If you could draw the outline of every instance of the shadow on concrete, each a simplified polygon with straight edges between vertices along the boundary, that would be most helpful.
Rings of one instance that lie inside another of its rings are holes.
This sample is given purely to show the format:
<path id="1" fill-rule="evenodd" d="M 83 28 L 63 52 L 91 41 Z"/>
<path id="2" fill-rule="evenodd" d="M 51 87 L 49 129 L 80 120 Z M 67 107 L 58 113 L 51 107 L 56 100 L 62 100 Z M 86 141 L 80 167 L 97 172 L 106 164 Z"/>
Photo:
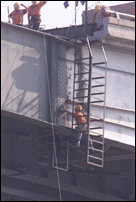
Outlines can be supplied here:
<path id="1" fill-rule="evenodd" d="M 9 71 L 5 73 L 4 84 L 2 89 L 7 92 L 3 92 L 4 100 L 1 107 L 4 109 L 9 109 L 13 108 L 13 111 L 20 113 L 22 112 L 23 115 L 27 115 L 32 117 L 36 117 L 41 118 L 48 121 L 48 116 L 49 112 L 48 105 L 48 95 L 47 80 L 47 76 L 45 58 L 45 53 L 43 39 L 43 35 L 39 34 L 38 32 L 34 32 L 30 30 L 26 30 L 19 27 L 13 26 L 6 24 L 2 24 L 2 50 L 4 51 L 3 55 L 6 57 L 3 61 L 2 66 Z M 15 51 L 18 54 L 14 55 Z M 6 59 L 7 57 L 12 59 Z M 22 64 L 19 67 L 18 64 Z"/>

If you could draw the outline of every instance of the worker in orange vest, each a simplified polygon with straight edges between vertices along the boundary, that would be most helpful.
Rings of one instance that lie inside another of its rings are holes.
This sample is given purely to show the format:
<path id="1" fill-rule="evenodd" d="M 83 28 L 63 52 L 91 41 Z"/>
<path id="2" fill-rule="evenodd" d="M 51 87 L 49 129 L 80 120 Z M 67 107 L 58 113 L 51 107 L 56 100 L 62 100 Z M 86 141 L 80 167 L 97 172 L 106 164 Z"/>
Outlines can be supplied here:
<path id="1" fill-rule="evenodd" d="M 35 30 L 38 30 L 39 29 L 40 21 L 41 23 L 41 19 L 40 17 L 41 15 L 40 10 L 41 12 L 41 7 L 45 5 L 47 2 L 48 1 L 40 1 L 40 3 L 37 3 L 37 1 L 32 1 L 32 5 L 28 7 L 28 22 L 29 28 L 31 28 Z"/>
<path id="2" fill-rule="evenodd" d="M 77 129 L 76 144 L 77 147 L 80 147 L 80 144 L 83 133 L 84 132 L 86 131 L 86 133 L 88 129 L 86 128 L 88 128 L 86 123 L 86 119 L 81 111 L 82 111 L 82 107 L 81 105 L 77 105 L 75 108 L 75 112 L 73 113 L 69 111 L 64 107 L 66 106 L 63 106 L 63 108 L 69 115 L 73 115 L 74 118 L 75 116 L 77 126 L 76 130 Z M 92 147 L 92 143 L 91 141 L 89 146 Z M 86 139 L 87 141 L 87 138 Z"/>
<path id="3" fill-rule="evenodd" d="M 19 3 L 16 2 L 14 5 L 14 11 L 10 13 L 8 17 L 12 19 L 13 20 L 13 24 L 18 25 L 23 25 L 23 18 L 24 14 L 28 13 L 27 12 L 27 7 L 23 4 L 20 5 L 26 8 L 24 9 L 20 9 L 20 7 Z"/>
<path id="4" fill-rule="evenodd" d="M 112 11 L 108 6 L 104 5 L 100 6 L 102 5 L 97 4 L 95 7 L 95 13 L 93 19 L 93 23 L 95 23 L 95 20 L 98 13 L 101 13 L 102 14 L 102 18 L 105 17 L 117 17 L 113 14 L 108 13 L 108 11 Z"/>

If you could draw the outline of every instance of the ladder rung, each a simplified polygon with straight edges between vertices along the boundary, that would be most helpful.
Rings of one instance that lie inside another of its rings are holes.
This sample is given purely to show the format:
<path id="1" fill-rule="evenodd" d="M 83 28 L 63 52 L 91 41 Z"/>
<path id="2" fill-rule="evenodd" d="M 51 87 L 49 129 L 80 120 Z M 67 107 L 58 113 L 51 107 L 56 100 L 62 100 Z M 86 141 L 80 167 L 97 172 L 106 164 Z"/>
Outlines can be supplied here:
<path id="1" fill-rule="evenodd" d="M 76 73 L 75 76 L 77 75 L 88 74 L 90 73 L 88 72 L 83 72 L 81 73 Z"/>
<path id="2" fill-rule="evenodd" d="M 93 88 L 98 87 L 102 87 L 106 85 L 96 85 L 94 86 L 90 86 Z"/>
<path id="3" fill-rule="evenodd" d="M 95 95 L 106 94 L 103 92 L 99 93 L 93 93 L 90 95 Z"/>
<path id="4" fill-rule="evenodd" d="M 81 81 L 75 81 L 75 83 L 88 82 L 90 80 L 83 80 Z"/>
<path id="5" fill-rule="evenodd" d="M 99 62 L 97 63 L 93 63 L 93 65 L 95 65 L 106 64 L 106 62 Z"/>
<path id="6" fill-rule="evenodd" d="M 93 128 L 90 128 L 90 130 L 99 129 L 103 129 L 103 127 L 97 127 Z"/>
<path id="7" fill-rule="evenodd" d="M 92 139 L 92 135 L 94 137 L 98 137 L 103 138 L 105 136 L 102 134 L 97 133 L 95 134 L 96 133 L 91 134 L 93 133 L 89 134 L 91 137 Z M 92 131 L 91 130 L 91 132 L 92 132 Z"/>
<path id="8" fill-rule="evenodd" d="M 74 91 L 84 90 L 88 90 L 88 88 L 85 88 L 81 89 L 75 89 Z"/>
<path id="9" fill-rule="evenodd" d="M 102 144 L 104 143 L 96 140 L 90 139 L 91 141 L 101 144 Z"/>
<path id="10" fill-rule="evenodd" d="M 86 163 L 93 165 L 100 167 L 104 167 L 103 166 L 95 163 L 89 162 Z"/>
<path id="11" fill-rule="evenodd" d="M 106 77 L 93 77 L 92 80 L 97 79 L 102 79 Z"/>
<path id="12" fill-rule="evenodd" d="M 102 161 L 104 159 L 90 155 L 88 155 L 89 157 L 97 159 Z"/>
<path id="13" fill-rule="evenodd" d="M 98 100 L 100 101 L 93 101 L 90 103 L 94 103 L 105 102 L 103 100 Z"/>
<path id="14" fill-rule="evenodd" d="M 74 97 L 74 99 L 85 98 L 89 97 L 87 96 L 83 96 L 79 97 Z"/>
<path id="15" fill-rule="evenodd" d="M 91 120 L 90 118 L 90 122 L 103 121 L 105 120 L 103 119 L 93 119 Z"/>
<path id="16" fill-rule="evenodd" d="M 89 135 L 94 136 L 104 136 L 102 134 L 92 131 L 91 132 Z"/>
<path id="17" fill-rule="evenodd" d="M 92 148 L 90 147 L 88 148 L 96 151 L 104 153 L 103 152 L 103 150 L 95 149 L 94 147 Z"/>
<path id="18" fill-rule="evenodd" d="M 79 61 L 89 59 L 89 57 L 85 58 L 77 59 L 74 61 Z"/>

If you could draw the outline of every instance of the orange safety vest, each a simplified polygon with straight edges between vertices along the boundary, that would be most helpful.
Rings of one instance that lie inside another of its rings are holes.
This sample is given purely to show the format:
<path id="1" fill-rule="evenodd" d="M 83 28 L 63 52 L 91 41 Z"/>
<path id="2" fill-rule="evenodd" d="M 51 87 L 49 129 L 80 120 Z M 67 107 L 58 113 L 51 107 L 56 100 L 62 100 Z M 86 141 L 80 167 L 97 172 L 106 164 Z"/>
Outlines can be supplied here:
<path id="1" fill-rule="evenodd" d="M 73 115 L 76 119 L 76 123 L 79 124 L 85 123 L 86 122 L 86 118 L 84 117 L 83 113 L 79 112 L 75 112 Z"/>
<path id="2" fill-rule="evenodd" d="M 46 3 L 44 2 L 40 3 L 39 3 L 35 5 L 31 5 L 28 9 L 28 15 L 32 16 L 36 15 L 36 16 L 40 17 L 41 11 L 41 7 Z"/>
<path id="3" fill-rule="evenodd" d="M 16 10 L 18 11 L 14 10 L 10 15 L 13 19 L 13 24 L 18 24 L 22 25 L 23 23 L 23 16 L 26 12 L 23 11 L 26 9 L 21 9 L 23 10 Z"/>

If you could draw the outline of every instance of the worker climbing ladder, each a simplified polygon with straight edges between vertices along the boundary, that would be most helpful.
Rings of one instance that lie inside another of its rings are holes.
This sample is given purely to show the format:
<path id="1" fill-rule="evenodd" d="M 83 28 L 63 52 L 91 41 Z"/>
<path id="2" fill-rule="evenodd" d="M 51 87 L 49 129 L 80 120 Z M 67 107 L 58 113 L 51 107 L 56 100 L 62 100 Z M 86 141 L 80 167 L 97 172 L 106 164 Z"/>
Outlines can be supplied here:
<path id="1" fill-rule="evenodd" d="M 76 41 L 75 42 L 75 57 L 74 74 L 73 97 L 73 111 L 74 109 L 76 104 L 78 103 L 82 104 L 84 111 L 84 115 L 86 118 L 86 123 L 88 126 L 88 132 L 87 130 L 88 135 L 87 156 L 87 163 L 90 164 L 101 167 L 103 167 L 104 163 L 104 141 L 105 119 L 105 106 L 106 84 L 107 61 L 107 60 L 104 48 L 100 41 L 89 41 L 89 40 L 88 36 L 86 39 L 86 43 L 88 48 L 88 57 L 81 56 L 79 53 Z M 97 60 L 93 56 L 93 50 L 91 47 L 92 44 L 97 44 L 95 43 L 99 44 L 99 53 L 101 50 L 101 52 L 103 56 L 103 60 Z M 87 71 L 85 71 L 84 65 L 86 65 L 85 61 L 89 61 L 89 67 Z M 76 124 L 73 116 L 72 121 L 72 128 L 75 129 Z"/>

